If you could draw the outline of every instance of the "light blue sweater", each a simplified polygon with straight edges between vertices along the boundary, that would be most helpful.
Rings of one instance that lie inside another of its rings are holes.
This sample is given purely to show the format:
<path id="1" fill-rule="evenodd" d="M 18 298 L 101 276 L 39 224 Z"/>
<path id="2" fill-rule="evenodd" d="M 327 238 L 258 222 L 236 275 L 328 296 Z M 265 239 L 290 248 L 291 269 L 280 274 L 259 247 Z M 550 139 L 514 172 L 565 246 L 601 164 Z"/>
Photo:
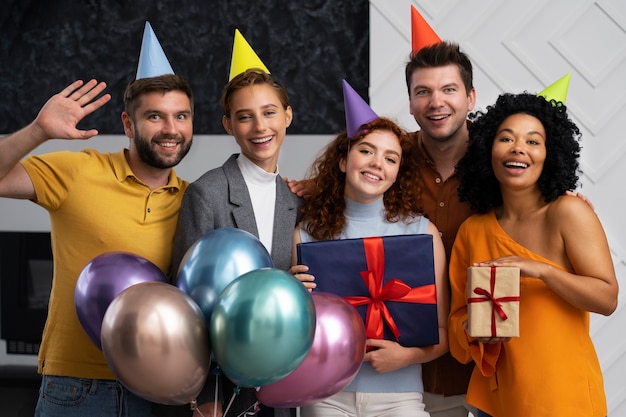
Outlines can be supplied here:
<path id="1" fill-rule="evenodd" d="M 369 204 L 362 204 L 346 199 L 346 214 L 347 224 L 339 239 L 344 239 L 413 234 L 425 234 L 428 226 L 428 220 L 421 216 L 411 218 L 394 223 L 388 222 L 385 218 L 383 199 Z M 364 362 L 354 380 L 346 387 L 343 391 L 376 393 L 423 392 L 421 364 L 414 364 L 392 372 L 382 373 L 376 372 L 368 362 Z M 310 242 L 315 240 L 307 233 L 300 228 L 301 242 Z"/>

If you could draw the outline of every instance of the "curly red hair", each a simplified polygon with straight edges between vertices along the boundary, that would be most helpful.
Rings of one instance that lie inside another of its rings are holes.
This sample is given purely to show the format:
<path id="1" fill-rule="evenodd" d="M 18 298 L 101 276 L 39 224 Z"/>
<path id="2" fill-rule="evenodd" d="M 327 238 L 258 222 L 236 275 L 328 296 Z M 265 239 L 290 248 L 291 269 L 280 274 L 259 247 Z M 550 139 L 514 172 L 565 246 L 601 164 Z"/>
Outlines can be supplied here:
<path id="1" fill-rule="evenodd" d="M 390 132 L 398 138 L 402 151 L 402 155 L 396 181 L 384 194 L 383 199 L 387 221 L 396 222 L 414 216 L 422 214 L 422 210 L 419 204 L 421 193 L 420 180 L 417 167 L 417 159 L 413 154 L 414 145 L 406 132 L 390 119 L 380 117 L 362 126 L 355 138 L 349 138 L 345 131 L 341 133 L 331 142 L 327 145 L 324 151 L 314 162 L 310 170 L 310 177 L 313 184 L 311 188 L 311 194 L 301 209 L 303 227 L 315 240 L 329 240 L 336 239 L 346 225 L 345 212 L 346 205 L 344 195 L 346 176 L 340 169 L 340 162 L 346 158 L 350 148 L 374 131 L 381 130 Z"/>

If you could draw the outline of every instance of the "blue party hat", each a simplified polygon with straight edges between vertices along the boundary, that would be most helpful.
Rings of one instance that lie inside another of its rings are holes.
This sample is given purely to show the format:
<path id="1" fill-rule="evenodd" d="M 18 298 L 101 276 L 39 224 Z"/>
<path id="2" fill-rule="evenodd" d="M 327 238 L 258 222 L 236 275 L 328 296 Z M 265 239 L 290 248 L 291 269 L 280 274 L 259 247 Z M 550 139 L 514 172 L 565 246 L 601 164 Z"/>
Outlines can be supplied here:
<path id="1" fill-rule="evenodd" d="M 354 138 L 357 134 L 361 126 L 372 121 L 379 117 L 371 108 L 347 82 L 346 80 L 342 80 L 343 85 L 344 101 L 347 134 L 350 138 Z"/>
<path id="2" fill-rule="evenodd" d="M 154 77 L 166 74 L 175 74 L 150 24 L 146 21 L 137 70 L 136 79 L 138 79 Z"/>

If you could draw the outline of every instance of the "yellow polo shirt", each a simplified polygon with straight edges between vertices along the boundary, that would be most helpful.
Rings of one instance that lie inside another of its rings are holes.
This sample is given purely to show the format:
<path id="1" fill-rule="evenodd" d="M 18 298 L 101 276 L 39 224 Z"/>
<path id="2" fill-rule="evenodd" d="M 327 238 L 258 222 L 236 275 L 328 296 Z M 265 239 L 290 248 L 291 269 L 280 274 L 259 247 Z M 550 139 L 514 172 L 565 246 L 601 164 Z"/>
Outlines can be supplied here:
<path id="1" fill-rule="evenodd" d="M 39 354 L 39 372 L 47 375 L 68 376 L 99 379 L 116 379 L 107 365 L 103 354 L 83 331 L 76 314 L 74 302 L 74 289 L 78 276 L 87 263 L 100 254 L 112 251 L 127 251 L 146 258 L 167 274 L 170 267 L 173 239 L 183 195 L 188 183 L 177 177 L 173 169 L 170 174 L 168 184 L 153 190 L 136 178 L 130 168 L 124 155 L 125 150 L 112 154 L 86 149 L 80 152 L 64 151 L 29 157 L 21 162 L 34 184 L 37 203 L 50 213 L 52 249 L 54 260 L 54 276 L 47 318 Z"/>

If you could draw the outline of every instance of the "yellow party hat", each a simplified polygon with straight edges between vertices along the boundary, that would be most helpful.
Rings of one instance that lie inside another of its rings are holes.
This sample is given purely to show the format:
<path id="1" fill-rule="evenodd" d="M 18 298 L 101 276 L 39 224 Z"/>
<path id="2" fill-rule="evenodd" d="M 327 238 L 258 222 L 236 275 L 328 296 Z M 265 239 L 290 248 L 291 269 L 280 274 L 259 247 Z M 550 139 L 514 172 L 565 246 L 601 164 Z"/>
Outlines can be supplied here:
<path id="1" fill-rule="evenodd" d="M 567 72 L 567 74 L 537 94 L 538 96 L 542 96 L 549 101 L 553 99 L 558 102 L 565 104 L 569 85 L 570 78 L 571 74 Z"/>
<path id="2" fill-rule="evenodd" d="M 269 74 L 270 72 L 237 28 L 235 30 L 234 41 L 231 62 L 229 80 L 230 81 L 236 76 L 252 68 L 258 68 Z"/>

